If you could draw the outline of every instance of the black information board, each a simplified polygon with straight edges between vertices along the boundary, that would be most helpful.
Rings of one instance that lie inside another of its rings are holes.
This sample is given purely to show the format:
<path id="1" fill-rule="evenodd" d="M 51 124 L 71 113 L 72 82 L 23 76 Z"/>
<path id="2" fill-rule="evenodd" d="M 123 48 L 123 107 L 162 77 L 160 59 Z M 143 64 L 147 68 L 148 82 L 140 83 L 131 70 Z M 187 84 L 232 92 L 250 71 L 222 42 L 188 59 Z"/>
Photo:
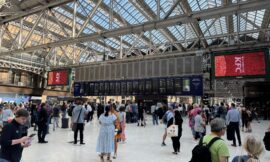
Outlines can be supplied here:
<path id="1" fill-rule="evenodd" d="M 152 82 L 152 94 L 156 95 L 159 94 L 159 79 L 153 79 Z"/>
<path id="2" fill-rule="evenodd" d="M 127 86 L 126 81 L 121 81 L 121 95 L 123 95 L 127 94 Z"/>
<path id="3" fill-rule="evenodd" d="M 85 82 L 78 82 L 74 83 L 74 96 L 106 96 L 111 95 L 115 96 L 126 95 L 174 95 L 203 96 L 203 81 L 202 76 L 199 75 L 197 76 L 174 77 L 160 78 L 143 79 L 137 80 L 131 80 L 109 81 Z"/>
<path id="4" fill-rule="evenodd" d="M 166 79 L 165 78 L 161 78 L 160 80 L 159 78 L 159 93 L 163 95 L 167 94 L 166 93 Z"/>
<path id="5" fill-rule="evenodd" d="M 139 81 L 135 80 L 132 82 L 133 86 L 132 84 L 133 91 L 133 95 L 138 95 L 139 93 Z"/>

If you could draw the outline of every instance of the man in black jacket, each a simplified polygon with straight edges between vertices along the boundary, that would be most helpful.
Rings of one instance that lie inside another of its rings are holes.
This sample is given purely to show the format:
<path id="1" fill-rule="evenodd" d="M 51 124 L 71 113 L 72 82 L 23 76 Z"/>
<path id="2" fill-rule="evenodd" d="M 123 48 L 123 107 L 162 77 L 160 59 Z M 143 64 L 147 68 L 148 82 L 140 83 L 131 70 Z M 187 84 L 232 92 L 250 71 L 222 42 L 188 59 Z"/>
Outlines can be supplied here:
<path id="1" fill-rule="evenodd" d="M 45 103 L 43 103 L 42 102 L 41 107 L 38 114 L 38 139 L 39 143 L 48 143 L 48 141 L 45 141 L 45 139 L 47 132 L 47 125 L 48 117 L 48 113 L 45 108 Z"/>
<path id="2" fill-rule="evenodd" d="M 3 128 L 1 139 L 1 156 L 0 161 L 3 162 L 20 162 L 22 155 L 23 148 L 30 146 L 31 142 L 31 138 L 26 136 L 22 137 L 23 132 L 22 131 L 22 126 L 26 123 L 29 116 L 29 114 L 26 109 L 21 109 L 16 112 L 16 116 L 14 120 Z"/>

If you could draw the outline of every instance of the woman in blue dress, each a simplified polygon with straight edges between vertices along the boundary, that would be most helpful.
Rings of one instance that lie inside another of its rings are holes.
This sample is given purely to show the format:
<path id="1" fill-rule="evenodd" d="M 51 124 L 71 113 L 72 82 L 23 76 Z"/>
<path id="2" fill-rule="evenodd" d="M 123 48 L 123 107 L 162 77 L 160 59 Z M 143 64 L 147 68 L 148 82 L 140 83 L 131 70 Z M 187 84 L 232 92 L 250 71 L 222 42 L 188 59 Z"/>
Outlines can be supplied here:
<path id="1" fill-rule="evenodd" d="M 99 121 L 101 125 L 98 140 L 96 151 L 101 154 L 100 155 L 101 161 L 104 161 L 104 156 L 108 155 L 107 156 L 107 160 L 110 161 L 111 161 L 111 154 L 112 152 L 113 154 L 114 150 L 115 126 L 114 124 L 117 118 L 116 117 L 116 116 L 110 113 L 110 107 L 108 106 L 106 106 L 105 111 L 106 112 L 99 117 Z"/>

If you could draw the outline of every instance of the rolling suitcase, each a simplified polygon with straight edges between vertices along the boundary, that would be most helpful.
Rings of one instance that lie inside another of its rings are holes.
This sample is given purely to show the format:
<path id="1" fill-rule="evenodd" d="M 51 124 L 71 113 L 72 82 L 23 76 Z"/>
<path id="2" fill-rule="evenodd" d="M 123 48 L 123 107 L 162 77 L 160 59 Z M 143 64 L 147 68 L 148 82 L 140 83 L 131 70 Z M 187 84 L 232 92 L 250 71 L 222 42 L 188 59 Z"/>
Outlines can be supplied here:
<path id="1" fill-rule="evenodd" d="M 69 128 L 69 118 L 62 118 L 62 128 L 66 129 Z"/>

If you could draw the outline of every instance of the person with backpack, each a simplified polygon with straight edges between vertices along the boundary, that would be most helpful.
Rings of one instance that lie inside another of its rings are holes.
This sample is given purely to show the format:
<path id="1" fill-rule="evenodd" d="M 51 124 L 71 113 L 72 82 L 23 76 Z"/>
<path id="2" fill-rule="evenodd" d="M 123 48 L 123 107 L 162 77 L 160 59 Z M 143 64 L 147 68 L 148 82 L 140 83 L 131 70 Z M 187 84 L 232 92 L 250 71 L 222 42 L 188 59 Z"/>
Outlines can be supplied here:
<path id="1" fill-rule="evenodd" d="M 250 135 L 246 137 L 243 147 L 244 149 L 247 153 L 247 155 L 239 156 L 234 157 L 232 161 L 233 162 L 260 162 L 259 157 L 264 151 L 264 149 L 262 141 L 258 138 L 251 135 Z"/>
<path id="2" fill-rule="evenodd" d="M 226 126 L 225 121 L 221 118 L 215 118 L 210 122 L 211 132 L 211 133 L 201 138 L 199 144 L 193 148 L 192 153 L 192 158 L 189 162 L 228 162 L 228 159 L 230 155 L 228 147 L 226 143 L 220 138 L 225 135 L 226 130 Z"/>

